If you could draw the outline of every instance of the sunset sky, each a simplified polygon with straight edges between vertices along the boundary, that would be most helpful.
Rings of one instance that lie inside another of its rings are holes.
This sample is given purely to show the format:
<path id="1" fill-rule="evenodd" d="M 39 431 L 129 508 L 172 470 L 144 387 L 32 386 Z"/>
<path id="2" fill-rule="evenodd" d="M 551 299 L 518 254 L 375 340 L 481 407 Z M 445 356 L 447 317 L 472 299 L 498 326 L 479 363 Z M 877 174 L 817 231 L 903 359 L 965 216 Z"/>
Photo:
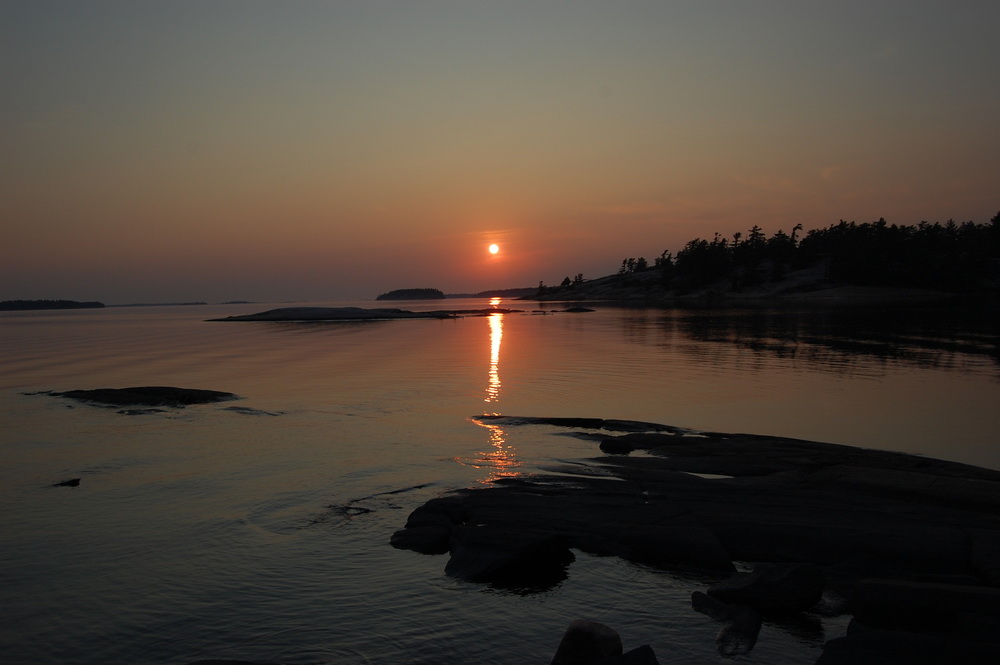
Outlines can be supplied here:
<path id="1" fill-rule="evenodd" d="M 473 2 L 79 1 L 4 0 L 0 5 L 2 223 L 0 234 L 0 299 L 63 298 L 108 302 L 367 299 L 394 288 L 431 287 L 457 292 L 558 283 L 565 276 L 599 277 L 616 271 L 622 258 L 679 250 L 687 240 L 761 226 L 768 235 L 801 222 L 807 230 L 846 220 L 987 222 L 1000 208 L 1000 6 L 998 2 L 701 0 L 644 2 Z"/>

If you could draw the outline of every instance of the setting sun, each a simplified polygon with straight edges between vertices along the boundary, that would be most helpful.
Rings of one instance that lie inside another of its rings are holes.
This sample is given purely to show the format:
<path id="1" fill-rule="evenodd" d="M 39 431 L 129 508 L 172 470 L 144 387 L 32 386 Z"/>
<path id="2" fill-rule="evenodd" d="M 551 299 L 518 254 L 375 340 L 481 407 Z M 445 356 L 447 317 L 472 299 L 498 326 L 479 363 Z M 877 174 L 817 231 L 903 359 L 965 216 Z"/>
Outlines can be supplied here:
<path id="1" fill-rule="evenodd" d="M 500 247 L 496 244 L 493 244 L 489 245 L 488 250 L 491 254 L 496 254 L 500 251 Z"/>

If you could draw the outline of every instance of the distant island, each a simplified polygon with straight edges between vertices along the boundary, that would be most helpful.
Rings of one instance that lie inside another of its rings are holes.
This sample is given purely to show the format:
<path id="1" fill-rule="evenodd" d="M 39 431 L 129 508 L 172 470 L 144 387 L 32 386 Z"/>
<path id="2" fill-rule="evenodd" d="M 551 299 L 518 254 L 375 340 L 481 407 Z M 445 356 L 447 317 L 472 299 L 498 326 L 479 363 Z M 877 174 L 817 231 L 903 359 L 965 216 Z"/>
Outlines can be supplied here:
<path id="1" fill-rule="evenodd" d="M 88 302 L 81 302 L 69 300 L 7 300 L 5 301 L 0 301 L 0 310 L 6 311 L 27 310 L 81 309 L 98 308 L 105 308 L 104 303 L 96 301 Z"/>
<path id="2" fill-rule="evenodd" d="M 399 289 L 378 295 L 376 300 L 419 300 L 442 299 L 446 298 L 445 294 L 440 290 L 432 288 L 413 288 L 409 289 Z"/>
<path id="3" fill-rule="evenodd" d="M 890 224 L 883 219 L 861 224 L 843 221 L 826 228 L 811 230 L 800 238 L 801 224 L 794 225 L 790 234 L 780 230 L 768 238 L 756 224 L 747 234 L 735 233 L 731 239 L 716 233 L 712 240 L 692 239 L 675 256 L 666 250 L 651 262 L 642 257 L 623 258 L 617 274 L 586 281 L 581 273 L 550 287 L 540 282 L 534 294 L 522 298 L 538 300 L 634 300 L 791 298 L 850 301 L 877 298 L 936 297 L 973 294 L 991 296 L 1000 295 L 1000 212 L 986 225 L 970 221 L 909 225 Z"/>
<path id="4" fill-rule="evenodd" d="M 112 305 L 115 307 L 146 307 L 169 306 L 199 306 L 208 304 L 202 301 L 193 301 L 191 302 L 175 302 L 153 303 L 131 303 L 116 305 Z"/>

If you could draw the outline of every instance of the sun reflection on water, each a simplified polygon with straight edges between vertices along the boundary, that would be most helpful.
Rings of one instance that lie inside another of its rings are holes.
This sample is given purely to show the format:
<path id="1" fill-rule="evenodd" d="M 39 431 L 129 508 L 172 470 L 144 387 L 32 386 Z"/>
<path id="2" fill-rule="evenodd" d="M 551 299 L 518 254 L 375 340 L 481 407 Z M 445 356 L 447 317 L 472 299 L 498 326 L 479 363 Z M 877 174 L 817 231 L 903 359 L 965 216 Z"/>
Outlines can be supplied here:
<path id="1" fill-rule="evenodd" d="M 517 450 L 506 442 L 506 434 L 502 426 L 474 420 L 479 425 L 487 429 L 489 433 L 488 440 L 488 449 L 480 453 L 478 458 L 473 465 L 477 468 L 486 468 L 490 469 L 489 473 L 478 482 L 484 484 L 489 484 L 501 478 L 515 477 L 519 475 L 518 469 L 524 464 L 517 457 Z"/>
<path id="2" fill-rule="evenodd" d="M 486 403 L 497 402 L 500 396 L 501 384 L 499 372 L 499 364 L 501 344 L 503 335 L 503 313 L 498 312 L 490 314 L 487 318 L 490 329 L 490 360 L 485 400 Z M 495 306 L 494 300 L 499 303 L 499 299 L 492 299 L 491 304 Z"/>
<path id="3" fill-rule="evenodd" d="M 489 433 L 487 450 L 480 453 L 473 466 L 492 469 L 488 475 L 479 482 L 489 484 L 500 478 L 518 476 L 517 470 L 523 463 L 517 459 L 515 448 L 507 444 L 505 431 L 502 426 L 473 419 L 476 424 L 487 429 Z M 484 402 L 496 404 L 499 400 L 501 392 L 501 382 L 499 370 L 501 345 L 503 336 L 503 322 L 504 314 L 500 312 L 493 312 L 487 318 L 490 334 L 490 355 L 488 376 Z M 502 298 L 496 297 L 490 300 L 490 306 L 497 309 Z"/>

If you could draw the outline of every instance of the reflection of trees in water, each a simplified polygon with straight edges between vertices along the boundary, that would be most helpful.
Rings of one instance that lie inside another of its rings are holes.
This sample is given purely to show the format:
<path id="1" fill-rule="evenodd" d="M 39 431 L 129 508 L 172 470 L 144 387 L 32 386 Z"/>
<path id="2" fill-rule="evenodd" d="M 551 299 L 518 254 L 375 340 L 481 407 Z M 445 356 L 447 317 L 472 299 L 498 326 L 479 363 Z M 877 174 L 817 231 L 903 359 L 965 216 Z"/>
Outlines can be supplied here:
<path id="1" fill-rule="evenodd" d="M 873 361 L 897 362 L 941 369 L 964 369 L 988 362 L 1000 367 L 1000 311 L 995 305 L 937 304 L 929 306 L 875 306 L 674 310 L 663 310 L 654 320 L 648 314 L 626 318 L 624 332 L 629 341 L 666 345 L 706 360 L 766 365 L 772 359 L 803 361 L 833 371 L 854 372 L 862 365 L 870 373 Z M 650 340 L 648 327 L 654 322 L 658 332 L 656 341 Z"/>

